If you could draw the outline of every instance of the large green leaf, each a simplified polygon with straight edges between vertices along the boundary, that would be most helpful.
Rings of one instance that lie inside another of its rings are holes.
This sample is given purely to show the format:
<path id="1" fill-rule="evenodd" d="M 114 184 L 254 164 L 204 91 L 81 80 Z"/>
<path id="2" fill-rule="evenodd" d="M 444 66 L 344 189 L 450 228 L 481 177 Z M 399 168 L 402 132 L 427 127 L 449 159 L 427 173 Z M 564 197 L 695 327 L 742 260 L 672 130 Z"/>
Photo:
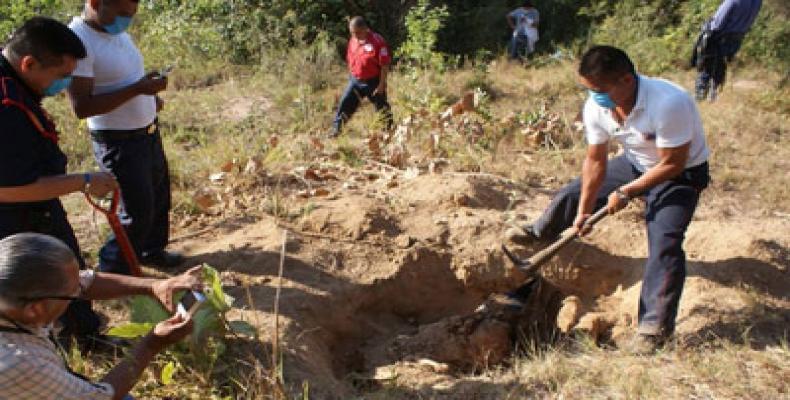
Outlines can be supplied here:
<path id="1" fill-rule="evenodd" d="M 230 296 L 226 295 L 223 290 L 220 276 L 216 269 L 208 265 L 204 264 L 203 267 L 206 290 L 205 289 L 205 294 L 210 303 L 217 311 L 224 312 L 230 309 L 232 304 L 235 300 Z"/>
<path id="2" fill-rule="evenodd" d="M 145 335 L 152 330 L 155 324 L 153 323 L 129 323 L 124 325 L 118 326 L 110 329 L 107 334 L 111 336 L 123 338 L 128 339 L 132 339 L 140 337 Z"/>
<path id="3" fill-rule="evenodd" d="M 130 305 L 131 321 L 138 323 L 157 323 L 170 317 L 170 315 L 167 311 L 156 299 L 146 296 L 135 296 L 131 298 Z"/>

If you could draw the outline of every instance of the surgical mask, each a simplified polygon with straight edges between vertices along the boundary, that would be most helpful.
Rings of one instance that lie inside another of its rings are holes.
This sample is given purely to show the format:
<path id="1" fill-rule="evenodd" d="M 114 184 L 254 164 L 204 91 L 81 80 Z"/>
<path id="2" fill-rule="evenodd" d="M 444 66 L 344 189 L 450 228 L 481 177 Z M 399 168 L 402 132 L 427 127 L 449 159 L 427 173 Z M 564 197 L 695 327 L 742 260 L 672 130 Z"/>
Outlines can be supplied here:
<path id="1" fill-rule="evenodd" d="M 591 90 L 589 90 L 590 95 L 597 104 L 602 107 L 609 109 L 615 109 L 616 105 L 607 93 L 602 92 L 598 92 Z"/>
<path id="2" fill-rule="evenodd" d="M 49 87 L 45 88 L 43 92 L 44 96 L 54 96 L 56 95 L 65 89 L 69 87 L 72 81 L 72 77 L 70 76 L 64 78 L 58 79 L 52 82 L 52 83 Z"/>
<path id="3" fill-rule="evenodd" d="M 106 32 L 112 35 L 118 35 L 122 33 L 127 30 L 131 23 L 133 17 L 121 16 L 116 16 L 116 17 L 113 23 L 108 25 L 102 25 Z"/>

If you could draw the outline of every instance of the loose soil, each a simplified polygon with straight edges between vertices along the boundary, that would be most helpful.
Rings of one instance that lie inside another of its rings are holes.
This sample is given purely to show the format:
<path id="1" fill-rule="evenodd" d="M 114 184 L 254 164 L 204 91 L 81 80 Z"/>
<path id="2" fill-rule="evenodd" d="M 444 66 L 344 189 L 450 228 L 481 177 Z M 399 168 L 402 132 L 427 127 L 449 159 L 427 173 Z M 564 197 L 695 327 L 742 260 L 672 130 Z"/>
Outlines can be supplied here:
<path id="1" fill-rule="evenodd" d="M 303 198 L 288 190 L 288 180 L 276 179 L 290 208 L 301 208 L 302 213 L 286 218 L 219 218 L 202 233 L 179 241 L 176 246 L 190 255 L 193 263 L 206 262 L 223 271 L 230 294 L 251 304 L 234 312 L 256 325 L 265 341 L 274 335 L 274 306 L 283 229 L 288 228 L 285 264 L 279 308 L 285 381 L 297 388 L 307 380 L 313 398 L 348 398 L 394 382 L 414 388 L 450 382 L 459 374 L 479 372 L 507 361 L 516 349 L 532 344 L 551 343 L 582 330 L 604 345 L 612 344 L 634 332 L 642 270 L 646 255 L 646 236 L 639 201 L 618 215 L 604 220 L 590 237 L 571 244 L 542 269 L 543 277 L 534 281 L 527 308 L 517 311 L 504 307 L 498 294 L 523 284 L 526 277 L 512 267 L 500 251 L 501 236 L 509 218 L 534 219 L 548 202 L 552 193 L 542 188 L 520 187 L 502 179 L 481 174 L 405 174 L 382 169 L 373 175 L 332 177 L 325 182 L 312 171 L 317 185 L 327 188 L 327 196 Z M 788 219 L 741 218 L 725 220 L 702 199 L 702 205 L 687 234 L 688 275 L 678 318 L 677 336 L 682 344 L 693 346 L 712 337 L 735 337 L 751 325 L 750 339 L 755 347 L 777 342 L 790 324 L 790 243 Z M 252 200 L 231 206 L 250 210 L 263 200 L 249 195 Z M 519 253 L 526 256 L 538 248 L 520 248 Z M 486 311 L 475 311 L 484 302 Z"/>

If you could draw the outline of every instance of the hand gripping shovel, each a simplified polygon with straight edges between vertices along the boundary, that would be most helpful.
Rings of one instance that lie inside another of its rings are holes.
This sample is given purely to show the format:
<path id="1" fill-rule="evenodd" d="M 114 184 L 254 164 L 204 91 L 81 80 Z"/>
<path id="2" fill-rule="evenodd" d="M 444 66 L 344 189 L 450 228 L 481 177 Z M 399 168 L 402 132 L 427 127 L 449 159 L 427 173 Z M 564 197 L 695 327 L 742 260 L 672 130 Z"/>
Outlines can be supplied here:
<path id="1" fill-rule="evenodd" d="M 139 277 L 143 275 L 134 249 L 125 231 L 117 214 L 120 198 L 120 192 L 118 188 L 113 191 L 111 202 L 109 208 L 104 208 L 87 193 L 85 195 L 87 200 L 96 210 L 105 215 L 118 243 L 124 258 L 130 269 L 132 276 Z"/>
<path id="2" fill-rule="evenodd" d="M 509 259 L 514 263 L 516 267 L 529 276 L 533 276 L 538 269 L 561 249 L 579 236 L 579 231 L 575 229 L 565 234 L 546 248 L 538 252 L 527 259 L 520 259 L 507 249 L 506 245 L 502 245 L 502 249 Z M 608 214 L 608 210 L 605 206 L 585 221 L 585 227 L 591 228 Z"/>

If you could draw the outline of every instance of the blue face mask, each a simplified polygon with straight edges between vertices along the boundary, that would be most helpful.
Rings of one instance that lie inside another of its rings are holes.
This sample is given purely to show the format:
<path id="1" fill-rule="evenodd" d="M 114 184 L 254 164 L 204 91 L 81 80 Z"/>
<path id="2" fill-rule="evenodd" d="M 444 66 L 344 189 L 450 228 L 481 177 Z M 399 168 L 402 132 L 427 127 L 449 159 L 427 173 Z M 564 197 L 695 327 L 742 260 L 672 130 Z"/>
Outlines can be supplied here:
<path id="1" fill-rule="evenodd" d="M 590 95 L 597 104 L 602 107 L 609 109 L 615 109 L 616 105 L 607 93 L 602 92 L 598 92 L 591 90 L 589 90 Z"/>
<path id="2" fill-rule="evenodd" d="M 56 95 L 65 89 L 69 87 L 72 81 L 72 77 L 70 76 L 64 78 L 53 81 L 51 85 L 43 90 L 43 96 L 54 96 Z"/>
<path id="3" fill-rule="evenodd" d="M 102 25 L 106 32 L 112 35 L 118 35 L 122 33 L 127 30 L 130 25 L 132 21 L 132 17 L 122 16 L 116 16 L 116 17 L 113 23 L 108 25 Z"/>

